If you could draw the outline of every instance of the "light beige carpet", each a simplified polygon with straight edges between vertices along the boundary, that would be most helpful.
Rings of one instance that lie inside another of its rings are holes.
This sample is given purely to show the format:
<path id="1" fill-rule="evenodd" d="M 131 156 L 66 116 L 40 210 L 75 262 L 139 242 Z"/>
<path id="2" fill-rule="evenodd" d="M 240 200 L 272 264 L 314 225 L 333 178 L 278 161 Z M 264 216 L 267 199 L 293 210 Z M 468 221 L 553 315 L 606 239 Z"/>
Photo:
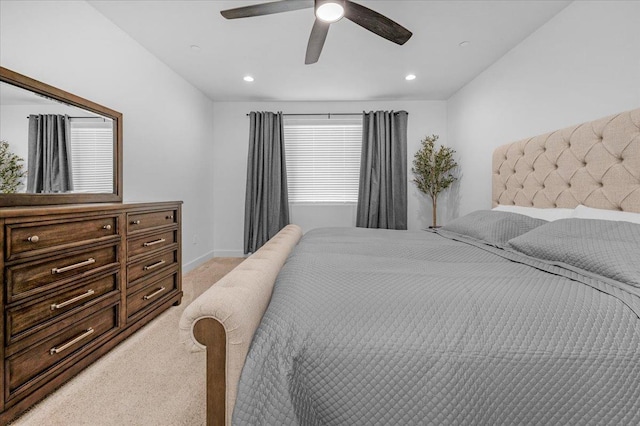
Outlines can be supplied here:
<path id="1" fill-rule="evenodd" d="M 35 425 L 39 426 L 112 425 L 205 425 L 205 352 L 191 353 L 178 341 L 178 323 L 183 310 L 191 301 L 241 262 L 243 258 L 215 258 L 183 276 L 184 299 L 180 306 L 172 307 L 127 339 L 44 400 L 13 422 L 12 426 Z"/>

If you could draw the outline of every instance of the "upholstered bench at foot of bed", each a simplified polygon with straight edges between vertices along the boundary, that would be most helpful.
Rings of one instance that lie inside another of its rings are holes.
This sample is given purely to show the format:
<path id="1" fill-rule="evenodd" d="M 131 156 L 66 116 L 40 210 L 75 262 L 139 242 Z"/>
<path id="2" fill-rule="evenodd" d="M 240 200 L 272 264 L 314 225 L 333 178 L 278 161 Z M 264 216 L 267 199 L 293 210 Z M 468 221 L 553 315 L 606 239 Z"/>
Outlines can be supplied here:
<path id="1" fill-rule="evenodd" d="M 180 321 L 181 340 L 192 351 L 207 350 L 207 425 L 230 424 L 240 376 L 252 339 L 270 300 L 275 280 L 285 261 L 302 236 L 301 228 L 296 225 L 288 225 L 251 256 L 196 299 L 185 310 Z"/>

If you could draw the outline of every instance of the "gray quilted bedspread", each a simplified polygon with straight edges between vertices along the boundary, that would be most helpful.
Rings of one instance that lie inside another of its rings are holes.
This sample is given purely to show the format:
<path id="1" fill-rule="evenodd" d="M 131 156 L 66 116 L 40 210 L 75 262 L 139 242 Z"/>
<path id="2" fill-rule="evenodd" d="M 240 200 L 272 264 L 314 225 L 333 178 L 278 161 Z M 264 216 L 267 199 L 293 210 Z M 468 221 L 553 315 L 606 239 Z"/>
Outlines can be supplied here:
<path id="1" fill-rule="evenodd" d="M 568 270 L 515 253 L 442 233 L 330 228 L 307 232 L 281 271 L 269 306 L 255 336 L 241 378 L 233 419 L 235 425 L 364 425 L 627 424 L 640 425 L 640 298 L 635 287 Z"/>

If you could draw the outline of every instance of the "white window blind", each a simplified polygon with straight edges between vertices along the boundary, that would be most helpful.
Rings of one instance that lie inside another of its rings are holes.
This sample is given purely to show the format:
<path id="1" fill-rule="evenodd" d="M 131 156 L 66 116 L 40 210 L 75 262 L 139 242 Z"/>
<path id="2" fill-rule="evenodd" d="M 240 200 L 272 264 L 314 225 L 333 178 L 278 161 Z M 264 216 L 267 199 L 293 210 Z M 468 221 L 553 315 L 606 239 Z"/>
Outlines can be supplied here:
<path id="1" fill-rule="evenodd" d="M 113 192 L 113 124 L 111 120 L 92 120 L 82 119 L 76 120 L 72 119 L 70 129 L 70 141 L 72 157 L 72 173 L 74 192 L 107 193 Z"/>
<path id="2" fill-rule="evenodd" d="M 362 118 L 358 116 L 339 116 L 330 118 L 326 117 L 311 118 L 285 117 L 283 129 L 284 133 L 289 203 L 357 203 L 362 139 Z"/>

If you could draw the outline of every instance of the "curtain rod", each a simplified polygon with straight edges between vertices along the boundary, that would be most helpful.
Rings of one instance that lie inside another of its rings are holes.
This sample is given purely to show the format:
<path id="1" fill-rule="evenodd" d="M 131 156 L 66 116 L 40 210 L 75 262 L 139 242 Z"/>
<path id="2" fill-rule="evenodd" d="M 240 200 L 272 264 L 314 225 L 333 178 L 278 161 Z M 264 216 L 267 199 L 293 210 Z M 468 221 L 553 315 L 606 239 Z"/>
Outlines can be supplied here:
<path id="1" fill-rule="evenodd" d="M 91 116 L 69 116 L 70 119 L 93 119 L 102 120 L 106 122 L 107 119 L 103 117 Z M 29 119 L 30 117 L 28 116 L 25 118 Z"/>
<path id="2" fill-rule="evenodd" d="M 362 115 L 362 112 L 358 113 L 306 113 L 284 114 L 281 115 L 285 116 L 328 116 L 329 118 L 332 116 L 345 116 Z M 247 117 L 251 114 L 246 114 Z"/>

